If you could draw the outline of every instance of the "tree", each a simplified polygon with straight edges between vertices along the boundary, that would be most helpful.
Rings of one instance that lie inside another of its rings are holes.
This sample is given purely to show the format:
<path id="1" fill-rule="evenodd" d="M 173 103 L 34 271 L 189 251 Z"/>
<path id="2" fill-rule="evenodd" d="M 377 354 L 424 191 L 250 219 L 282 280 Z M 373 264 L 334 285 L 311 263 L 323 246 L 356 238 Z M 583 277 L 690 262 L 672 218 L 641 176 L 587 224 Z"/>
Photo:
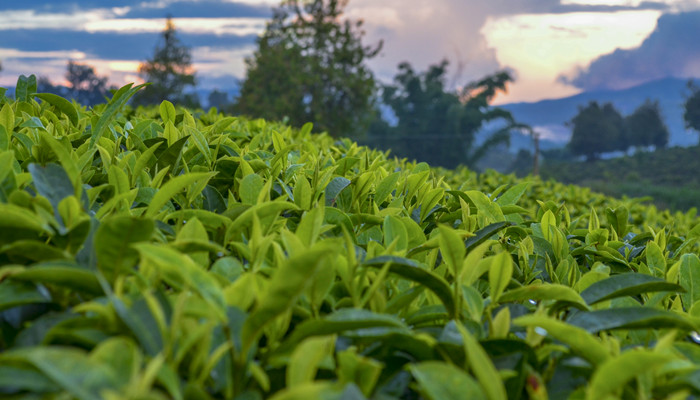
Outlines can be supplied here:
<path id="1" fill-rule="evenodd" d="M 624 119 L 611 103 L 606 103 L 601 107 L 597 102 L 591 101 L 587 107 L 579 107 L 579 112 L 571 121 L 573 128 L 572 137 L 568 145 L 573 155 L 584 155 L 588 161 L 594 160 L 602 153 L 620 150 L 625 152 L 629 145 L 626 133 Z"/>
<path id="2" fill-rule="evenodd" d="M 229 104 L 228 95 L 227 93 L 219 91 L 220 90 L 214 89 L 208 96 L 208 107 L 215 107 L 220 110 L 225 106 Z"/>
<path id="3" fill-rule="evenodd" d="M 381 97 L 383 104 L 391 108 L 397 120 L 396 126 L 387 128 L 386 124 L 375 124 L 378 130 L 370 131 L 372 135 L 379 133 L 394 137 L 400 141 L 390 147 L 399 155 L 418 158 L 440 165 L 451 167 L 462 164 L 473 166 L 491 149 L 500 144 L 509 143 L 511 129 L 530 128 L 515 122 L 509 111 L 489 106 L 498 91 L 506 91 L 506 86 L 513 78 L 506 72 L 499 72 L 472 83 L 457 91 L 446 90 L 445 84 L 448 61 L 443 61 L 429 67 L 425 73 L 418 73 L 407 63 L 400 64 L 393 84 L 384 86 Z M 476 135 L 486 123 L 494 120 L 503 120 L 506 126 L 485 140 L 480 146 L 476 146 Z M 434 158 L 426 153 L 433 153 Z"/>
<path id="4" fill-rule="evenodd" d="M 666 147 L 669 140 L 669 131 L 662 118 L 658 101 L 651 101 L 647 99 L 644 103 L 637 108 L 634 112 L 625 118 L 625 123 L 630 145 L 642 147 L 655 146 L 657 149 Z"/>
<path id="5" fill-rule="evenodd" d="M 290 125 L 299 126 L 312 121 L 317 131 L 327 131 L 335 136 L 363 134 L 373 118 L 373 95 L 375 91 L 374 76 L 364 61 L 377 55 L 381 48 L 381 42 L 375 47 L 364 46 L 361 39 L 364 34 L 361 30 L 362 22 L 343 19 L 342 12 L 348 0 L 286 0 L 273 11 L 273 19 L 267 24 L 266 31 L 257 41 L 258 48 L 252 57 L 246 59 L 247 72 L 234 111 L 251 116 L 277 120 L 288 118 Z"/>
<path id="6" fill-rule="evenodd" d="M 691 129 L 700 133 L 700 89 L 691 81 L 688 82 L 688 87 L 691 91 L 691 95 L 686 100 L 684 107 L 684 118 L 686 129 Z"/>
<path id="7" fill-rule="evenodd" d="M 69 83 L 72 97 L 81 104 L 92 105 L 103 102 L 108 91 L 107 86 L 107 77 L 101 77 L 96 74 L 93 67 L 85 64 L 80 64 L 69 60 L 67 67 L 66 78 Z"/>
<path id="8" fill-rule="evenodd" d="M 164 100 L 189 106 L 199 106 L 195 94 L 184 94 L 185 88 L 196 85 L 195 73 L 192 66 L 192 59 L 189 48 L 183 45 L 176 35 L 175 25 L 171 17 L 167 17 L 165 28 L 162 32 L 160 40 L 155 49 L 153 57 L 139 65 L 139 72 L 143 79 L 151 84 L 135 97 L 135 103 L 140 104 L 158 104 Z"/>

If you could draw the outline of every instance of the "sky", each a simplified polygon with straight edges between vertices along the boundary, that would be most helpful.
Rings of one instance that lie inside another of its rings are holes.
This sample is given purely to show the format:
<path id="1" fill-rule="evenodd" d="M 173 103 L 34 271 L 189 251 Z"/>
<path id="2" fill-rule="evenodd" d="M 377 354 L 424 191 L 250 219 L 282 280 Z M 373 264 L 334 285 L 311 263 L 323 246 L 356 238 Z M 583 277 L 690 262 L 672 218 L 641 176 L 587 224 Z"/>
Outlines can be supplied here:
<path id="1" fill-rule="evenodd" d="M 350 0 L 345 10 L 346 18 L 365 20 L 363 42 L 369 45 L 384 41 L 382 53 L 368 62 L 378 79 L 390 83 L 400 62 L 409 61 L 419 72 L 445 58 L 450 62 L 449 86 L 457 87 L 502 69 L 510 70 L 516 79 L 505 94 L 496 99 L 497 104 L 564 97 L 588 90 L 621 89 L 665 77 L 700 78 L 700 0 Z M 231 89 L 245 76 L 244 59 L 254 53 L 256 36 L 263 32 L 276 0 L 36 0 L 30 1 L 0 0 L 0 60 L 4 69 L 0 73 L 0 86 L 12 86 L 20 73 L 48 77 L 53 83 L 63 83 L 68 60 L 89 64 L 116 85 L 139 80 L 137 65 L 152 55 L 167 15 L 173 15 L 178 36 L 191 50 L 200 89 Z"/>

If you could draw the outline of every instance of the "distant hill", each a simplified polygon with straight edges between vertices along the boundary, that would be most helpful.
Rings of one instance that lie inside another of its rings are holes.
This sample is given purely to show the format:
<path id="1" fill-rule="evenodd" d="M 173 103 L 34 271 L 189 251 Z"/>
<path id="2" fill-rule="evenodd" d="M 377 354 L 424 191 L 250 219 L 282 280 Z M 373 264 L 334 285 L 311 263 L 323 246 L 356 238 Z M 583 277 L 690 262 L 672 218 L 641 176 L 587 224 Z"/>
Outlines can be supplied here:
<path id="1" fill-rule="evenodd" d="M 565 98 L 539 101 L 531 103 L 512 103 L 499 106 L 510 111 L 518 121 L 528 124 L 538 129 L 543 135 L 543 148 L 563 147 L 568 141 L 572 130 L 563 124 L 572 119 L 578 112 L 578 107 L 587 105 L 590 101 L 597 101 L 601 103 L 611 102 L 624 115 L 631 113 L 647 99 L 658 100 L 666 123 L 670 132 L 670 146 L 688 146 L 698 144 L 698 135 L 685 130 L 683 118 L 683 105 L 688 91 L 686 87 L 687 79 L 671 78 L 665 78 L 622 90 L 607 90 L 586 92 Z M 512 153 L 523 147 L 531 149 L 530 139 L 523 137 L 514 137 L 511 149 Z"/>

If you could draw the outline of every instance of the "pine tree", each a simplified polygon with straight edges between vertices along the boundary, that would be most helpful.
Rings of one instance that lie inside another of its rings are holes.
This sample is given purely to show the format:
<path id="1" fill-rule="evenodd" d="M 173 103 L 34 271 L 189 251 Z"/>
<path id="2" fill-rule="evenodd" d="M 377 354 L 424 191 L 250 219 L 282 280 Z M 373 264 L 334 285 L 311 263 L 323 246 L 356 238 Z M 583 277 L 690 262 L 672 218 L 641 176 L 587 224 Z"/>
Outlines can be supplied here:
<path id="1" fill-rule="evenodd" d="M 194 94 L 185 94 L 184 90 L 188 87 L 194 87 L 196 83 L 195 74 L 192 65 L 192 59 L 189 48 L 184 45 L 176 35 L 175 25 L 171 17 L 167 17 L 166 26 L 161 35 L 160 41 L 154 50 L 154 57 L 139 65 L 139 72 L 144 80 L 152 83 L 134 98 L 137 104 L 158 104 L 165 100 L 187 106 L 195 106 L 199 103 Z"/>

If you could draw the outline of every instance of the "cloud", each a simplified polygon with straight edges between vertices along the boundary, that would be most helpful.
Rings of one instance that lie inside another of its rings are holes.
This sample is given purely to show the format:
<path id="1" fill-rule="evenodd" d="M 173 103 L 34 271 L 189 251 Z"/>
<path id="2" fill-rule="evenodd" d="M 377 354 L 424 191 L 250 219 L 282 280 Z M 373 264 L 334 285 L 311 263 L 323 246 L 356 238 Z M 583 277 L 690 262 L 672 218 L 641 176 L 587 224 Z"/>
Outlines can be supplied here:
<path id="1" fill-rule="evenodd" d="M 551 14 L 595 13 L 608 14 L 622 11 L 669 10 L 668 1 L 616 2 L 605 2 L 589 0 L 576 3 L 563 0 L 491 0 L 487 1 L 475 0 L 354 0 L 349 3 L 346 14 L 353 19 L 364 19 L 367 33 L 365 43 L 371 44 L 384 39 L 384 49 L 381 56 L 369 63 L 382 80 L 389 80 L 396 74 L 398 62 L 408 61 L 418 70 L 425 70 L 428 66 L 446 58 L 452 62 L 450 73 L 458 79 L 455 83 L 462 84 L 482 77 L 497 70 L 508 67 L 518 70 L 518 65 L 506 65 L 499 62 L 497 49 L 489 46 L 482 31 L 488 20 L 517 15 L 530 14 L 536 15 Z"/>
<path id="2" fill-rule="evenodd" d="M 700 43 L 697 39 L 700 34 L 700 11 L 688 12 L 662 15 L 659 19 L 656 28 L 643 42 L 639 47 L 625 50 L 619 49 L 598 58 L 585 68 L 576 71 L 570 75 L 564 75 L 560 77 L 561 81 L 585 90 L 606 89 L 622 89 L 665 77 L 700 77 Z"/>
<path id="3" fill-rule="evenodd" d="M 85 58 L 94 58 L 120 60 L 142 60 L 151 55 L 160 37 L 158 33 L 138 33 L 98 32 L 70 31 L 55 29 L 18 29 L 5 31 L 1 34 L 14 38 L 11 43 L 0 43 L 0 49 L 6 46 L 19 46 L 25 57 L 30 57 L 29 53 L 34 52 L 63 51 L 62 52 L 77 51 L 85 54 Z M 219 35 L 211 33 L 188 33 L 178 32 L 177 35 L 184 44 L 192 48 L 203 47 L 213 47 L 233 49 L 248 47 L 255 42 L 256 35 Z M 17 53 L 4 53 L 0 52 L 0 59 L 7 59 L 7 65 L 11 62 L 10 58 L 18 58 Z"/>

